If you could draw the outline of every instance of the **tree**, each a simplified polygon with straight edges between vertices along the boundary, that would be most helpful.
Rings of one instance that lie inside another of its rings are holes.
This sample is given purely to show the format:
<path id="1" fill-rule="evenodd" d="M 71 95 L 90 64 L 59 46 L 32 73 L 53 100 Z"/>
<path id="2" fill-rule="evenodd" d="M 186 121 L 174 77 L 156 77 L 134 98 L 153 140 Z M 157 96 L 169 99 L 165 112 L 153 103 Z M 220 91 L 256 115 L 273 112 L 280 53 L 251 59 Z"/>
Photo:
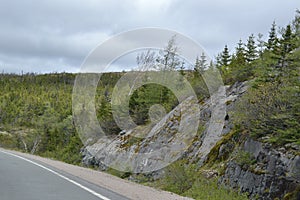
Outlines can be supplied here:
<path id="1" fill-rule="evenodd" d="M 144 71 L 152 69 L 157 67 L 155 62 L 156 58 L 154 57 L 156 57 L 155 52 L 149 50 L 146 52 L 142 52 L 142 53 L 137 55 L 136 62 L 138 66 L 140 71 Z"/>
<path id="2" fill-rule="evenodd" d="M 217 56 L 216 61 L 217 61 L 216 66 L 220 71 L 222 76 L 225 81 L 225 83 L 230 72 L 229 63 L 230 65 L 231 59 L 231 55 L 229 54 L 229 50 L 227 46 L 226 44 L 222 52 Z"/>
<path id="3" fill-rule="evenodd" d="M 231 57 L 229 53 L 229 51 L 227 45 L 225 45 L 224 49 L 221 55 L 221 61 L 222 65 L 227 67 L 230 63 L 230 57 Z"/>
<path id="4" fill-rule="evenodd" d="M 264 51 L 264 47 L 265 43 L 263 39 L 263 34 L 260 33 L 259 32 L 257 41 L 258 43 L 257 47 L 259 48 L 258 52 L 260 57 L 262 57 L 263 51 Z"/>
<path id="5" fill-rule="evenodd" d="M 249 75 L 249 67 L 246 66 L 246 59 L 245 54 L 246 52 L 244 46 L 245 46 L 242 41 L 240 39 L 237 45 L 235 54 L 232 57 L 230 65 L 229 64 L 230 73 L 228 76 L 228 80 L 231 82 L 239 81 L 243 81 L 247 79 Z"/>
<path id="6" fill-rule="evenodd" d="M 205 70 L 207 66 L 207 60 L 205 55 L 202 51 L 201 57 L 200 55 L 200 60 L 198 56 L 197 56 L 194 68 L 195 71 L 202 74 Z"/>
<path id="7" fill-rule="evenodd" d="M 179 69 L 182 65 L 183 62 L 177 54 L 178 54 L 178 47 L 176 43 L 176 35 L 174 35 L 168 42 L 167 46 L 162 50 L 158 53 L 160 54 L 157 58 L 156 60 L 162 67 L 161 71 L 162 70 L 164 71 L 171 70 L 173 71 Z"/>
<path id="8" fill-rule="evenodd" d="M 277 45 L 278 40 L 276 30 L 276 25 L 275 21 L 274 21 L 271 27 L 271 29 L 269 33 L 269 38 L 267 43 L 266 44 L 266 48 L 271 51 L 273 51 Z"/>
<path id="9" fill-rule="evenodd" d="M 222 61 L 221 56 L 222 58 L 222 53 L 218 53 L 218 55 L 216 57 L 216 62 L 215 60 L 216 66 L 218 69 L 221 69 L 222 65 Z"/>
<path id="10" fill-rule="evenodd" d="M 176 43 L 176 35 L 174 35 L 168 42 L 167 46 L 164 49 L 159 52 L 159 54 L 156 59 L 158 66 L 161 66 L 160 70 L 164 73 L 167 71 L 183 70 L 182 71 L 183 74 L 184 65 L 184 61 L 178 55 L 179 48 L 178 47 Z M 165 102 L 169 100 L 170 92 L 166 87 L 164 87 L 160 89 L 160 102 Z M 176 80 L 179 82 L 182 80 Z M 165 74 L 162 75 L 165 76 Z"/>
<path id="11" fill-rule="evenodd" d="M 244 45 L 241 39 L 240 39 L 237 45 L 235 54 L 233 55 L 231 60 L 230 67 L 231 70 L 235 70 L 237 68 L 243 68 L 244 65 L 245 67 L 246 61 L 245 54 L 245 50 Z"/>
<path id="12" fill-rule="evenodd" d="M 289 61 L 288 56 L 294 49 L 296 45 L 295 42 L 295 36 L 292 32 L 292 29 L 290 24 L 289 24 L 284 31 L 284 32 L 282 35 L 282 39 L 279 41 L 280 45 L 279 49 L 279 53 L 280 59 L 279 57 L 279 62 L 282 68 L 288 61 Z"/>
<path id="13" fill-rule="evenodd" d="M 249 64 L 250 63 L 256 59 L 257 57 L 257 52 L 255 42 L 255 37 L 252 33 L 247 40 L 246 48 L 246 52 L 245 57 L 246 55 L 246 60 Z"/>
<path id="14" fill-rule="evenodd" d="M 295 17 L 292 23 L 292 27 L 293 31 L 298 38 L 299 40 L 300 34 L 300 10 L 297 10 L 296 13 Z"/>
<path id="15" fill-rule="evenodd" d="M 245 63 L 245 58 L 246 60 L 245 55 L 245 48 L 242 46 L 244 45 L 241 39 L 240 39 L 237 47 L 236 48 L 236 57 L 239 62 L 239 64 L 240 64 L 244 65 Z"/>

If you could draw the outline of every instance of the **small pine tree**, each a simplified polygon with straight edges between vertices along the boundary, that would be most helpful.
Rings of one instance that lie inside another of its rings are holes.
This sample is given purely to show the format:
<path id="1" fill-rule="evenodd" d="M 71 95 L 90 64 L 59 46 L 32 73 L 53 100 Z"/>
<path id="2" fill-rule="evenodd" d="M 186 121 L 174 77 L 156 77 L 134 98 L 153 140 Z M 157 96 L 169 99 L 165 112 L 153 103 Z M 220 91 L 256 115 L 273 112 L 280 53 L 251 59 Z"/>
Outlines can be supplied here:
<path id="1" fill-rule="evenodd" d="M 294 32 L 297 37 L 300 37 L 300 10 L 297 10 L 296 13 L 295 17 L 292 23 L 293 32 Z"/>
<path id="2" fill-rule="evenodd" d="M 230 59 L 231 61 L 230 57 L 231 57 L 229 53 L 229 50 L 226 44 L 224 48 L 224 49 L 221 55 L 221 62 L 222 66 L 223 66 L 227 67 L 230 63 Z"/>
<path id="3" fill-rule="evenodd" d="M 246 61 L 244 44 L 243 44 L 242 40 L 239 40 L 239 42 L 237 45 L 235 55 L 232 56 L 232 58 L 231 62 L 229 66 L 230 70 L 230 75 L 227 77 L 230 82 L 241 81 L 242 81 L 246 80 L 249 74 L 248 70 L 246 67 Z"/>
<path id="4" fill-rule="evenodd" d="M 252 35 L 250 35 L 247 41 L 246 48 L 246 52 L 245 57 L 246 55 L 246 60 L 249 64 L 250 63 L 256 59 L 257 57 L 257 53 L 255 41 L 255 37 L 252 33 Z"/>
<path id="5" fill-rule="evenodd" d="M 205 70 L 207 66 L 207 60 L 205 55 L 202 51 L 201 57 L 200 55 L 200 60 L 198 56 L 197 56 L 194 68 L 195 71 L 202 74 Z"/>
<path id="6" fill-rule="evenodd" d="M 277 45 L 278 40 L 276 30 L 276 25 L 275 20 L 272 25 L 271 29 L 269 33 L 269 38 L 267 43 L 266 44 L 266 48 L 271 51 L 273 51 Z"/>
<path id="7" fill-rule="evenodd" d="M 215 59 L 216 60 L 215 63 L 216 63 L 216 67 L 220 69 L 222 66 L 222 60 L 221 62 L 222 58 L 221 60 L 222 54 L 220 53 L 219 52 Z"/>
<path id="8" fill-rule="evenodd" d="M 283 67 L 288 60 L 287 58 L 288 56 L 292 51 L 295 47 L 296 46 L 295 41 L 295 36 L 292 32 L 292 29 L 290 24 L 289 24 L 284 31 L 284 32 L 282 35 L 282 39 L 279 41 L 280 45 L 280 50 L 279 55 L 280 53 L 280 57 L 279 61 L 281 66 Z"/>
<path id="9" fill-rule="evenodd" d="M 265 43 L 263 39 L 263 34 L 260 33 L 259 32 L 257 41 L 258 43 L 257 47 L 259 48 L 258 52 L 260 57 L 262 57 L 262 56 L 264 49 L 264 45 Z"/>
<path id="10" fill-rule="evenodd" d="M 244 45 L 241 39 L 240 39 L 237 47 L 236 48 L 236 57 L 240 58 L 244 60 L 245 60 L 245 48 L 243 47 Z"/>

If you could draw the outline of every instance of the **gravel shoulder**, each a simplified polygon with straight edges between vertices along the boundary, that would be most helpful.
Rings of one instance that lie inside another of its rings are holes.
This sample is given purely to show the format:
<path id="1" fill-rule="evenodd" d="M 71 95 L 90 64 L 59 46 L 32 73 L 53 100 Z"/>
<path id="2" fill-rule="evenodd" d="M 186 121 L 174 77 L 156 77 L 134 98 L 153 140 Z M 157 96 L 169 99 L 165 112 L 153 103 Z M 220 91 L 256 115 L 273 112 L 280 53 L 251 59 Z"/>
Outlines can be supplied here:
<path id="1" fill-rule="evenodd" d="M 112 191 L 134 200 L 151 200 L 155 199 L 166 200 L 189 200 L 192 198 L 183 197 L 173 193 L 165 191 L 160 190 L 146 186 L 142 185 L 119 178 L 106 173 L 86 168 L 69 164 L 62 162 L 29 154 L 8 150 L 4 150 L 26 158 L 44 163 L 64 172 L 65 172 L 99 186 L 106 188 Z"/>

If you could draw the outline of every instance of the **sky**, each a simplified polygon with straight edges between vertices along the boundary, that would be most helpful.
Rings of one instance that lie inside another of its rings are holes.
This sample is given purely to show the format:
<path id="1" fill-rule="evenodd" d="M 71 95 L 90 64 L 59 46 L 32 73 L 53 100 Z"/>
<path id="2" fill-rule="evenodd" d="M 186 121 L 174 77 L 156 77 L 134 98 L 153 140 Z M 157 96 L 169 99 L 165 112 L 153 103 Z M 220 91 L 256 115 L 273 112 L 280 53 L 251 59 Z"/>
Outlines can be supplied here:
<path id="1" fill-rule="evenodd" d="M 22 73 L 32 72 L 37 73 L 64 72 L 79 72 L 82 64 L 91 51 L 108 39 L 117 34 L 134 29 L 146 27 L 153 27 L 173 30 L 189 37 L 202 45 L 208 55 L 213 58 L 227 45 L 232 52 L 235 47 L 240 38 L 245 42 L 250 34 L 262 33 L 266 40 L 272 23 L 275 19 L 277 26 L 284 27 L 293 19 L 296 9 L 300 9 L 300 1 L 292 0 L 250 0 L 212 0 L 208 1 L 200 0 L 93 0 L 25 0 L 0 0 L 0 71 L 7 73 Z M 115 72 L 128 68 L 129 63 L 135 62 L 132 55 L 125 59 L 120 59 L 114 67 Z M 131 45 L 121 41 L 116 46 L 110 47 L 112 51 L 120 45 Z M 141 39 L 147 40 L 147 37 Z"/>

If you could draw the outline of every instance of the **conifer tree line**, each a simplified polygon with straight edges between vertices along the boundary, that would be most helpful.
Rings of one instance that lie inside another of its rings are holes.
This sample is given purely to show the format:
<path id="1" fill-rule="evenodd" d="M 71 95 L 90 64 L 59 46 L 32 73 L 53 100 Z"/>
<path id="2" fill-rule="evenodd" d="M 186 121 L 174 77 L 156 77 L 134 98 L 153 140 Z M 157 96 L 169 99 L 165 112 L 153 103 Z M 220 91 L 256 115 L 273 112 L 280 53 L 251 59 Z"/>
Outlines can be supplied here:
<path id="1" fill-rule="evenodd" d="M 285 27 L 281 28 L 277 27 L 275 20 L 271 26 L 268 35 L 268 39 L 265 41 L 263 41 L 263 34 L 259 33 L 256 37 L 253 33 L 248 37 L 247 41 L 244 42 L 240 39 L 236 46 L 234 50 L 230 50 L 226 44 L 222 52 L 217 55 L 216 60 L 216 66 L 221 72 L 223 76 L 225 83 L 232 83 L 236 81 L 242 81 L 250 79 L 255 77 L 255 71 L 258 64 L 257 62 L 263 60 L 267 62 L 275 62 L 272 64 L 274 68 L 282 68 L 287 67 L 290 62 L 292 62 L 291 53 L 299 47 L 299 10 L 297 10 L 296 15 L 293 21 Z"/>

